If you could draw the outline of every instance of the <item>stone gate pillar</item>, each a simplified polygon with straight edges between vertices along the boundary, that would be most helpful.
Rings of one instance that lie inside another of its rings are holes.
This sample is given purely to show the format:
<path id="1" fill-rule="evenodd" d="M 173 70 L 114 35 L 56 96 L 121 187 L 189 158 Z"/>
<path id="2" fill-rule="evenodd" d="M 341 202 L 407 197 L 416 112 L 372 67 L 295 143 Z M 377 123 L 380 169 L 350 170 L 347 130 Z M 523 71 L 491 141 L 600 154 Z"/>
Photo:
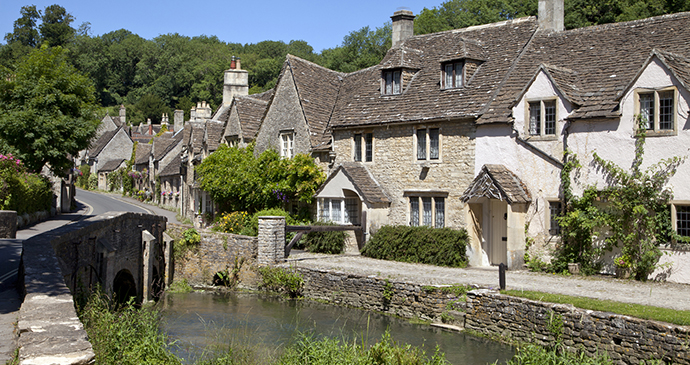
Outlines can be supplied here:
<path id="1" fill-rule="evenodd" d="M 271 265 L 279 262 L 283 262 L 285 258 L 285 230 L 286 222 L 285 217 L 279 216 L 263 216 L 259 218 L 258 247 L 258 256 L 257 260 L 260 265 Z"/>
<path id="2" fill-rule="evenodd" d="M 174 244 L 177 242 L 165 232 L 163 233 L 164 247 L 165 275 L 165 287 L 168 288 L 172 284 L 174 276 L 173 248 Z"/>

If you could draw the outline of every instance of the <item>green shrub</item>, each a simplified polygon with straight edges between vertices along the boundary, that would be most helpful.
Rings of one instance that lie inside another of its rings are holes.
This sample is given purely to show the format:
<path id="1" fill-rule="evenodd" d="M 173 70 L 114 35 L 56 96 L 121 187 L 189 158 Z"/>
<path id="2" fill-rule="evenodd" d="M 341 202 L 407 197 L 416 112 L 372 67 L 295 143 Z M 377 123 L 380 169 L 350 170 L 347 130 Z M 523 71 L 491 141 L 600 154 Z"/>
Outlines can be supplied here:
<path id="1" fill-rule="evenodd" d="M 579 351 L 574 353 L 558 347 L 549 349 L 533 344 L 529 344 L 518 348 L 516 355 L 507 363 L 510 365 L 523 365 L 542 364 L 565 365 L 573 364 L 592 365 L 612 365 L 614 363 L 606 353 L 594 355 L 592 358 L 583 351 Z"/>
<path id="2" fill-rule="evenodd" d="M 249 226 L 246 227 L 237 234 L 252 236 L 258 236 L 258 220 L 260 216 L 282 216 L 286 218 L 286 225 L 296 225 L 302 223 L 294 218 L 286 211 L 280 208 L 273 208 L 269 209 L 266 209 L 259 211 L 252 215 Z"/>
<path id="3" fill-rule="evenodd" d="M 77 178 L 76 185 L 81 188 L 84 189 L 88 189 L 88 184 L 89 178 L 91 174 L 91 169 L 89 165 L 84 164 L 79 167 L 79 175 Z"/>
<path id="4" fill-rule="evenodd" d="M 329 232 L 312 232 L 305 235 L 304 236 L 301 243 L 304 248 L 310 252 L 332 254 L 339 254 L 343 252 L 347 233 L 343 231 L 333 231 Z M 313 225 L 335 226 L 338 224 L 330 223 L 317 222 Z"/>
<path id="5" fill-rule="evenodd" d="M 285 269 L 280 267 L 265 266 L 258 269 L 261 279 L 259 286 L 260 289 L 275 292 L 288 294 L 287 295 L 292 298 L 301 297 L 304 281 L 300 274 L 294 271 Z"/>
<path id="6" fill-rule="evenodd" d="M 17 211 L 19 215 L 27 213 L 50 210 L 52 203 L 52 186 L 49 180 L 41 175 L 28 172 L 22 162 L 11 155 L 0 155 L 0 209 Z"/>
<path id="7" fill-rule="evenodd" d="M 217 221 L 212 228 L 212 230 L 220 232 L 231 233 L 237 234 L 243 231 L 251 225 L 251 216 L 247 212 L 241 211 L 235 211 L 237 212 L 224 213 L 219 217 Z"/>
<path id="8" fill-rule="evenodd" d="M 466 247 L 468 240 L 467 232 L 463 230 L 455 230 L 448 228 L 437 229 L 428 227 L 388 226 L 382 226 L 371 238 L 362 251 L 362 255 L 379 259 L 407 262 L 422 263 L 440 266 L 463 267 L 467 265 Z"/>
<path id="9" fill-rule="evenodd" d="M 173 254 L 175 259 L 179 259 L 183 257 L 187 251 L 197 249 L 201 239 L 200 235 L 193 227 L 184 231 L 181 238 L 177 241 L 173 248 Z"/>
<path id="10" fill-rule="evenodd" d="M 88 178 L 88 189 L 90 190 L 94 190 L 98 189 L 98 178 L 97 174 L 90 174 Z"/>

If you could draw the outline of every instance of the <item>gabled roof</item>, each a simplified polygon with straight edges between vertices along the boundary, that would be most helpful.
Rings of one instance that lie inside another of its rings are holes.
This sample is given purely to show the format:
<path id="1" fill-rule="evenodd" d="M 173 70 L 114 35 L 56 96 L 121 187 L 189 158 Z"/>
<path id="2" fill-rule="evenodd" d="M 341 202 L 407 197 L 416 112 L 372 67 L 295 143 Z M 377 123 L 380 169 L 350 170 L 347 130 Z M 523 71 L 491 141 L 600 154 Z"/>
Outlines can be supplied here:
<path id="1" fill-rule="evenodd" d="M 152 144 L 144 143 L 139 143 L 136 148 L 135 157 L 135 164 L 137 165 L 144 164 L 148 165 L 150 156 L 153 146 Z"/>
<path id="2" fill-rule="evenodd" d="M 122 159 L 115 159 L 117 160 L 112 160 L 108 161 L 104 164 L 103 164 L 99 170 L 99 172 L 110 172 L 114 171 L 124 164 L 122 163 L 126 160 Z"/>
<path id="3" fill-rule="evenodd" d="M 234 101 L 238 115 L 243 138 L 248 139 L 255 139 L 260 125 L 268 106 L 268 101 L 266 100 L 266 96 L 272 97 L 274 90 L 270 90 L 261 94 L 257 94 L 253 95 L 235 98 Z"/>
<path id="4" fill-rule="evenodd" d="M 435 120 L 474 118 L 481 114 L 499 89 L 521 52 L 537 30 L 537 18 L 529 17 L 492 24 L 411 37 L 404 41 L 399 49 L 391 49 L 379 65 L 346 75 L 330 124 L 332 128 L 368 125 Z M 464 58 L 476 59 L 483 61 L 463 88 L 442 89 L 440 85 L 441 62 Z M 381 95 L 381 70 L 401 64 L 415 65 L 418 70 L 412 79 L 406 82 L 403 93 L 398 95 Z"/>
<path id="5" fill-rule="evenodd" d="M 159 176 L 163 177 L 166 176 L 174 176 L 182 174 L 180 169 L 181 163 L 181 157 L 178 155 L 171 160 L 170 163 L 163 168 L 159 174 Z"/>
<path id="6" fill-rule="evenodd" d="M 293 76 L 301 107 L 309 129 L 312 149 L 330 141 L 330 135 L 325 132 L 335 104 L 337 99 L 342 78 L 344 74 L 323 67 L 295 56 L 287 55 L 280 81 L 284 80 L 284 73 L 289 70 Z"/>
<path id="7" fill-rule="evenodd" d="M 516 98 L 515 103 L 517 103 L 521 99 L 531 86 L 541 72 L 543 72 L 554 86 L 560 93 L 566 99 L 572 104 L 577 105 L 581 105 L 583 102 L 578 85 L 579 80 L 578 76 L 574 71 L 556 66 L 541 64 L 536 71 L 531 79 Z"/>
<path id="8" fill-rule="evenodd" d="M 514 174 L 503 165 L 487 164 L 482 167 L 480 172 L 463 194 L 461 199 L 466 202 L 473 198 L 486 197 L 492 199 L 504 200 L 511 204 L 514 203 L 524 203 L 531 202 L 531 197 L 524 183 Z"/>
<path id="9" fill-rule="evenodd" d="M 225 123 L 218 121 L 211 121 L 206 121 L 205 126 L 204 141 L 206 145 L 207 150 L 211 152 L 217 150 L 219 144 L 222 138 L 225 127 Z"/>
<path id="10" fill-rule="evenodd" d="M 638 72 L 625 88 L 618 95 L 617 101 L 631 88 L 650 63 L 656 58 L 660 60 L 660 61 L 667 69 L 681 84 L 687 91 L 690 91 L 690 59 L 673 53 L 653 49 L 650 53 L 648 59 L 638 71 Z"/>
<path id="11" fill-rule="evenodd" d="M 115 130 L 107 131 L 102 134 L 96 141 L 92 143 L 88 151 L 88 157 L 94 157 L 98 156 L 105 147 L 113 138 L 117 134 L 120 129 Z"/>
<path id="12" fill-rule="evenodd" d="M 390 200 L 381 187 L 363 164 L 355 162 L 345 162 L 335 169 L 314 195 L 318 195 L 338 173 L 341 173 L 348 178 L 357 191 L 357 192 L 363 200 L 368 203 L 384 203 L 389 204 Z"/>
<path id="13" fill-rule="evenodd" d="M 163 135 L 153 139 L 153 154 L 154 160 L 160 160 L 166 155 L 173 149 L 182 141 L 182 134 L 178 134 L 173 137 L 171 133 L 166 133 Z"/>
<path id="14" fill-rule="evenodd" d="M 646 64 L 653 49 L 657 49 L 660 55 L 672 54 L 686 58 L 690 57 L 690 13 L 679 13 L 633 21 L 608 24 L 556 32 L 537 32 L 510 74 L 503 87 L 478 121 L 478 123 L 510 122 L 512 109 L 521 92 L 529 82 L 542 63 L 572 71 L 578 78 L 577 85 L 582 102 L 571 115 L 569 119 L 586 118 L 608 118 L 620 116 L 618 97 L 626 88 Z"/>

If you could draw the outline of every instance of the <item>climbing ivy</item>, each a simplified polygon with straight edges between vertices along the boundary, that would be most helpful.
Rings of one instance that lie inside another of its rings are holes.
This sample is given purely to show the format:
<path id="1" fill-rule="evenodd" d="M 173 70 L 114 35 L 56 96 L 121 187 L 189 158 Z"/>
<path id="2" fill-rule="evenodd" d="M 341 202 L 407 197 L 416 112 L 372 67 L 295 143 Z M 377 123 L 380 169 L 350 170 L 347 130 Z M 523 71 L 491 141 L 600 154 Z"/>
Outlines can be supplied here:
<path id="1" fill-rule="evenodd" d="M 565 201 L 565 212 L 559 219 L 562 229 L 562 243 L 558 249 L 554 267 L 555 271 L 565 271 L 568 262 L 576 262 L 581 264 L 581 269 L 585 274 L 599 271 L 602 249 L 611 250 L 615 247 L 619 247 L 622 255 L 630 258 L 633 273 L 636 280 L 644 280 L 656 269 L 661 253 L 658 245 L 680 237 L 671 229 L 670 221 L 669 204 L 673 196 L 671 189 L 666 186 L 669 180 L 676 172 L 678 167 L 685 161 L 685 157 L 673 157 L 662 160 L 643 171 L 641 167 L 643 160 L 646 135 L 645 120 L 637 117 L 638 126 L 635 138 L 635 155 L 629 172 L 594 152 L 593 157 L 594 163 L 602 172 L 609 186 L 599 191 L 595 186 L 587 187 L 579 199 L 572 194 L 570 175 L 573 169 L 581 167 L 575 155 L 567 154 L 561 177 Z M 595 235 L 604 239 L 604 247 L 596 247 L 593 243 Z"/>

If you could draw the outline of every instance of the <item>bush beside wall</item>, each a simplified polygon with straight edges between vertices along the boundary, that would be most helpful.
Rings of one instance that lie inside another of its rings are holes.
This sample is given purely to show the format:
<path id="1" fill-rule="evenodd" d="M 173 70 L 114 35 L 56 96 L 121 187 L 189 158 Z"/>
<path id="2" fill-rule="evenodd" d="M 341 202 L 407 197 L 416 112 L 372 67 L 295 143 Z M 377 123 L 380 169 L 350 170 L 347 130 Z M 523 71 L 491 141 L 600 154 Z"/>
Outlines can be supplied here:
<path id="1" fill-rule="evenodd" d="M 371 238 L 362 251 L 362 255 L 379 259 L 454 267 L 466 267 L 468 260 L 466 253 L 466 248 L 468 240 L 467 232 L 463 230 L 455 230 L 448 228 L 441 228 L 398 226 L 382 226 Z"/>

